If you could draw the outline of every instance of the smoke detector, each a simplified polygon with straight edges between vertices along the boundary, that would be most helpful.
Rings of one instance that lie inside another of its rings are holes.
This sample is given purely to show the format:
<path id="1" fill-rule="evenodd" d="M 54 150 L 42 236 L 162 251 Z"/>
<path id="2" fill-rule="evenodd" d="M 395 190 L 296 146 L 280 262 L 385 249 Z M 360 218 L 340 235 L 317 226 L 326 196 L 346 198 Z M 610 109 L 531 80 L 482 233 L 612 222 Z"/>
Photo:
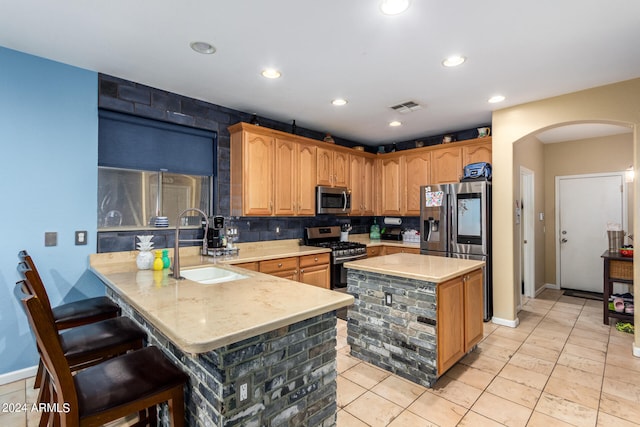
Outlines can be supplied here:
<path id="1" fill-rule="evenodd" d="M 413 101 L 406 101 L 399 104 L 389 107 L 393 110 L 397 112 L 405 114 L 416 111 L 422 109 L 422 106 L 417 103 Z"/>

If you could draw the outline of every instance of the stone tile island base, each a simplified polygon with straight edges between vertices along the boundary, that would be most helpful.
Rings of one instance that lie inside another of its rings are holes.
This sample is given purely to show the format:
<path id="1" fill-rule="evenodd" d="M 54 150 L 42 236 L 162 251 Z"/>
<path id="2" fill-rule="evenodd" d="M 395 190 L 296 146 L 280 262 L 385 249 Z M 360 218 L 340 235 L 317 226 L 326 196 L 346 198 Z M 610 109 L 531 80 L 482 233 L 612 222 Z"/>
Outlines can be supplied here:
<path id="1" fill-rule="evenodd" d="M 121 306 L 123 314 L 133 319 L 148 332 L 149 344 L 157 346 L 178 366 L 189 374 L 190 380 L 185 392 L 185 408 L 186 426 L 322 426 L 336 426 L 336 312 L 330 312 L 205 353 L 195 355 L 183 353 L 114 292 L 107 288 L 107 294 Z M 236 383 L 248 382 L 248 400 L 240 404 Z M 162 408 L 160 418 L 162 426 L 170 426 L 166 414 L 166 408 Z"/>
<path id="2" fill-rule="evenodd" d="M 353 356 L 426 387 L 432 387 L 437 379 L 436 302 L 436 283 L 358 270 L 349 269 L 347 273 L 348 293 L 355 297 L 355 304 L 349 307 L 347 340 Z M 388 306 L 385 294 L 390 294 L 392 303 Z"/>

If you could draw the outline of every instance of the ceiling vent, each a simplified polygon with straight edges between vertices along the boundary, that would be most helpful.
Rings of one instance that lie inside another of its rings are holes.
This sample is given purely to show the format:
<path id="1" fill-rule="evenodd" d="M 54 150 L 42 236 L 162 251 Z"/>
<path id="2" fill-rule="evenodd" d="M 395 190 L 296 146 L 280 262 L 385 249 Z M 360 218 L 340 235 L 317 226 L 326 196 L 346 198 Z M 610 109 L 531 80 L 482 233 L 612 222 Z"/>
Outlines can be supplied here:
<path id="1" fill-rule="evenodd" d="M 408 113 L 422 109 L 422 106 L 417 103 L 413 101 L 408 101 L 389 107 L 393 110 L 400 113 Z"/>

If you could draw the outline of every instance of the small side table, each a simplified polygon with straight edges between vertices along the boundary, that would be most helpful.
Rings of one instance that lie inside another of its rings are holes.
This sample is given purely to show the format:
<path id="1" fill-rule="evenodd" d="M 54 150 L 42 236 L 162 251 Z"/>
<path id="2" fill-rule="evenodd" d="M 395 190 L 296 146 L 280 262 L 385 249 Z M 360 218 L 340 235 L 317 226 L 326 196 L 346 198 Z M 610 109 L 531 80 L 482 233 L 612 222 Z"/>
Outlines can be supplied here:
<path id="1" fill-rule="evenodd" d="M 603 324 L 609 325 L 609 318 L 615 318 L 622 321 L 629 322 L 633 322 L 634 318 L 632 314 L 619 313 L 609 309 L 609 300 L 613 292 L 613 282 L 628 284 L 633 284 L 633 257 L 624 257 L 620 255 L 618 251 L 610 251 L 606 250 L 602 255 L 604 262 L 603 300 Z"/>

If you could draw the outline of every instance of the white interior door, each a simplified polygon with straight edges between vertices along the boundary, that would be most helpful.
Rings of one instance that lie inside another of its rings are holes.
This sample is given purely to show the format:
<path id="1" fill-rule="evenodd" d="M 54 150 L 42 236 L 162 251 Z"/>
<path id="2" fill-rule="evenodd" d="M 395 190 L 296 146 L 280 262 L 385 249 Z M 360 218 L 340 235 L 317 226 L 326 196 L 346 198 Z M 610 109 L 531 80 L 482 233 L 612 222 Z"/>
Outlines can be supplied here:
<path id="1" fill-rule="evenodd" d="M 617 223 L 626 226 L 625 215 L 625 200 L 624 173 L 613 173 L 611 174 L 585 175 L 556 178 L 556 206 L 558 215 L 556 237 L 557 245 L 559 286 L 565 288 L 596 292 L 603 292 L 603 263 L 600 257 L 604 251 L 608 249 L 607 223 Z"/>

